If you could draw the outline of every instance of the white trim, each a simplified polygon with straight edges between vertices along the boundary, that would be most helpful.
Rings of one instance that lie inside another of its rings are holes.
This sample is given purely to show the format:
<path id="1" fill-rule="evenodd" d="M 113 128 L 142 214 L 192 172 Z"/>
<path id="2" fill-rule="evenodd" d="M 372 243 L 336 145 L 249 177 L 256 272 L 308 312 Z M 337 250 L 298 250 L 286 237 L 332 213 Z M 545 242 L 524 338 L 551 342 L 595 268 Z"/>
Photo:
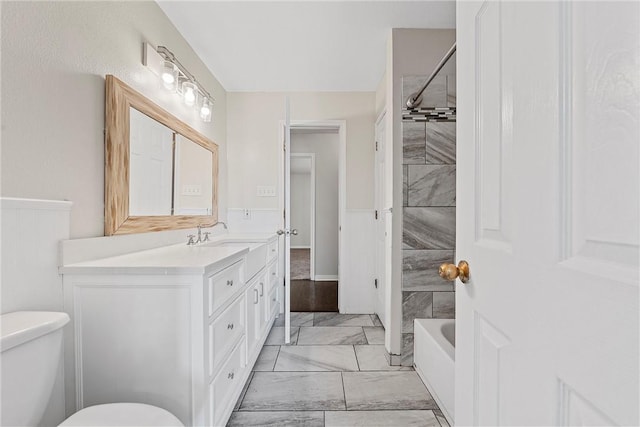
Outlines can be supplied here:
<path id="1" fill-rule="evenodd" d="M 315 273 L 315 254 L 316 252 L 315 247 L 316 233 L 315 229 L 316 219 L 316 164 L 315 153 L 294 153 L 290 153 L 291 157 L 306 158 L 311 158 L 310 187 L 310 198 L 311 202 L 310 211 L 310 277 L 314 281 Z M 292 250 L 295 247 L 291 246 Z"/>
<path id="2" fill-rule="evenodd" d="M 2 197 L 0 200 L 1 209 L 21 209 L 44 210 L 63 210 L 67 211 L 71 210 L 73 202 L 69 201 L 48 200 L 38 199 L 15 198 L 9 197 Z"/>
<path id="3" fill-rule="evenodd" d="M 312 127 L 329 128 L 338 129 L 339 139 L 339 240 L 338 244 L 339 248 L 338 273 L 338 304 L 339 312 L 344 312 L 344 291 L 342 287 L 343 280 L 341 278 L 344 272 L 344 268 L 345 264 L 344 259 L 345 254 L 343 238 L 343 234 L 341 229 L 344 222 L 346 207 L 346 141 L 347 135 L 346 120 L 291 120 L 290 127 L 307 128 Z M 282 211 L 284 206 L 284 156 L 280 156 L 279 179 L 279 186 L 280 192 L 279 205 Z M 285 120 L 279 121 L 279 140 L 284 141 Z"/>
<path id="4" fill-rule="evenodd" d="M 339 281 L 339 276 L 337 275 L 316 275 L 314 279 L 314 281 Z"/>
<path id="5" fill-rule="evenodd" d="M 311 246 L 291 246 L 291 249 L 311 249 Z"/>

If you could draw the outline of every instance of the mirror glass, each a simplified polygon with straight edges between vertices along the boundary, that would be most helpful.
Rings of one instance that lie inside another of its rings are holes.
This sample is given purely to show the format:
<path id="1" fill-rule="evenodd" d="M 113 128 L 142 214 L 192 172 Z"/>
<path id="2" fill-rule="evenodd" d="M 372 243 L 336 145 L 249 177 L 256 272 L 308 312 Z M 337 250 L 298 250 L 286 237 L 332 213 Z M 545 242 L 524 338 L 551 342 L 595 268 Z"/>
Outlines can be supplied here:
<path id="1" fill-rule="evenodd" d="M 134 108 L 130 108 L 130 138 L 129 215 L 134 216 L 199 215 L 211 215 L 213 210 L 213 153 L 208 150 Z"/>

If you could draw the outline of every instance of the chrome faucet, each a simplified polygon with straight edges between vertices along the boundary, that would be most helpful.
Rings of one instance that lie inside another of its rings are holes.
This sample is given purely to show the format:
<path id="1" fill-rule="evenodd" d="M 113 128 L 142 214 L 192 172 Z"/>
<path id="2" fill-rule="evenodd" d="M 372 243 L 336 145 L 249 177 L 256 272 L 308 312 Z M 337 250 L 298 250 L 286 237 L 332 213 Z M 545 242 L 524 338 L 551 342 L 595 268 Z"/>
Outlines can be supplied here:
<path id="1" fill-rule="evenodd" d="M 211 240 L 209 237 L 211 233 L 209 232 L 202 232 L 203 225 L 197 225 L 197 236 L 192 234 L 188 235 L 188 240 L 187 245 L 195 245 L 198 243 L 203 243 Z M 229 229 L 228 228 L 227 224 L 219 220 L 217 223 L 212 226 L 212 228 L 219 224 L 223 225 L 225 229 Z"/>

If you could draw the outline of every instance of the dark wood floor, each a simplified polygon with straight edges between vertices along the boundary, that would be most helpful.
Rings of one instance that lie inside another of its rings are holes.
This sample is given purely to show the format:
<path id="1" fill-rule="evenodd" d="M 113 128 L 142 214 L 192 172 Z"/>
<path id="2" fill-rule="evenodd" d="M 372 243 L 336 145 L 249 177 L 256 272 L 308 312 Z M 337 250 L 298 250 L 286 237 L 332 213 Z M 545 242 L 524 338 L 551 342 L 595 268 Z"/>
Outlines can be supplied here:
<path id="1" fill-rule="evenodd" d="M 326 281 L 296 280 L 291 280 L 291 312 L 338 312 L 338 281 Z"/>

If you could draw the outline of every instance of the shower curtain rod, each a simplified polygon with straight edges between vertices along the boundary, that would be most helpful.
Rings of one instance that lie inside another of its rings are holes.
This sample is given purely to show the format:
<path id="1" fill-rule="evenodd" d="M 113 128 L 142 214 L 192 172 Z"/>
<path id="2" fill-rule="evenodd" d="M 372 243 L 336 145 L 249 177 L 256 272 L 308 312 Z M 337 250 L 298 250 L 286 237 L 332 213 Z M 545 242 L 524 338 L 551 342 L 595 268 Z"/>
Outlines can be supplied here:
<path id="1" fill-rule="evenodd" d="M 425 90 L 429 84 L 433 81 L 436 76 L 450 58 L 456 51 L 456 42 L 452 46 L 442 59 L 438 64 L 425 83 L 421 89 L 417 92 L 411 95 L 406 102 L 406 106 L 410 109 L 414 108 L 421 103 L 422 99 L 422 95 Z"/>

